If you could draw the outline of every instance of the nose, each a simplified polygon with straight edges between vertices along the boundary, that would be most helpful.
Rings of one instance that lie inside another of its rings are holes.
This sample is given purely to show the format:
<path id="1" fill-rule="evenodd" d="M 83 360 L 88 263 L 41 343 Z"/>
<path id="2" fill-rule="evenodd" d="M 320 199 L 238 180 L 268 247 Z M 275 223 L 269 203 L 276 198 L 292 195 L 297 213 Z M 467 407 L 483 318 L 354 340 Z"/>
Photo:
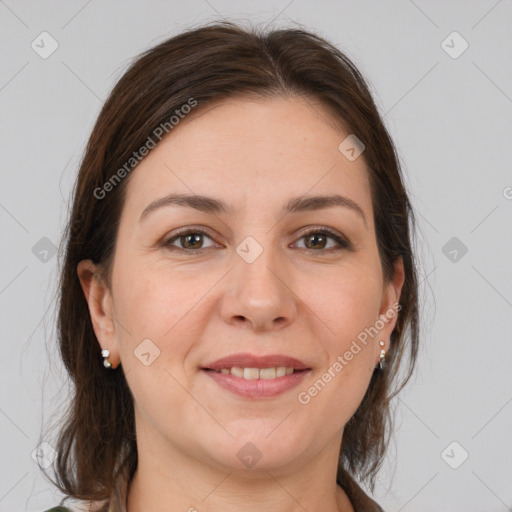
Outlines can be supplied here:
<path id="1" fill-rule="evenodd" d="M 294 322 L 297 316 L 297 298 L 294 293 L 289 270 L 284 262 L 280 263 L 271 250 L 265 248 L 255 261 L 249 263 L 237 254 L 234 254 L 234 267 L 227 276 L 226 289 L 222 300 L 221 315 L 225 322 L 236 326 L 243 327 L 247 326 L 256 332 L 280 330 Z"/>

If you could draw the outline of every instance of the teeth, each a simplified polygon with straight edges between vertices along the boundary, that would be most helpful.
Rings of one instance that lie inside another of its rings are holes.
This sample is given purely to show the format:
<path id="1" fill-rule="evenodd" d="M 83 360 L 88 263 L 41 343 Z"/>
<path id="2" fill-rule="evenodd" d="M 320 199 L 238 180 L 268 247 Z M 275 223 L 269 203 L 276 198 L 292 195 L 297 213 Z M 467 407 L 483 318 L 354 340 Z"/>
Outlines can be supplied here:
<path id="1" fill-rule="evenodd" d="M 262 369 L 259 371 L 259 375 L 260 379 L 272 379 L 276 377 L 276 369 L 274 368 L 264 368 L 266 369 Z"/>
<path id="2" fill-rule="evenodd" d="M 259 377 L 259 370 L 256 368 L 244 368 L 243 371 L 243 378 L 246 379 L 258 379 Z"/>
<path id="3" fill-rule="evenodd" d="M 239 367 L 235 367 L 231 368 L 231 374 L 237 377 L 245 378 L 244 377 L 244 369 Z"/>
<path id="4" fill-rule="evenodd" d="M 231 368 L 224 368 L 220 370 L 220 373 L 225 374 L 229 374 L 249 380 L 262 379 L 268 380 L 292 374 L 295 370 L 292 368 L 283 367 L 265 368 L 260 369 L 258 368 L 251 368 L 233 367 Z"/>

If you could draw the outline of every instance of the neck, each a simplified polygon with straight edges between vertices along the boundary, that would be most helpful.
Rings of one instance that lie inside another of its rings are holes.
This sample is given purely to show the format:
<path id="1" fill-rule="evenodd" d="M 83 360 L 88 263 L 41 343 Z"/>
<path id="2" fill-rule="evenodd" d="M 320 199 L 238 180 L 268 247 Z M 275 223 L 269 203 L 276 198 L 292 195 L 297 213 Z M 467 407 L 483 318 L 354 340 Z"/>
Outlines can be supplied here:
<path id="1" fill-rule="evenodd" d="M 156 445 L 144 446 L 144 439 L 138 439 L 138 465 L 127 494 L 127 512 L 142 512 L 148 510 L 179 510 L 191 512 L 219 511 L 228 512 L 257 512 L 267 509 L 277 512 L 292 512 L 318 509 L 318 504 L 325 512 L 354 512 L 353 508 L 345 492 L 335 481 L 341 435 L 327 445 L 316 458 L 305 463 L 296 463 L 291 467 L 253 469 L 249 471 L 229 470 L 193 457 L 186 453 Z"/>

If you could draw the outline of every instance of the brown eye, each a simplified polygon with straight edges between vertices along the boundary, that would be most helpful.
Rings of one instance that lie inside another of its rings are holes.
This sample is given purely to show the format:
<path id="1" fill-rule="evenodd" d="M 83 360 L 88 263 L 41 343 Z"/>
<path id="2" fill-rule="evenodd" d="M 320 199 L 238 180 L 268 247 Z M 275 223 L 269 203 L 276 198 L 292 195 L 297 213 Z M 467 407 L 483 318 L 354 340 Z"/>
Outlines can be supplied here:
<path id="1" fill-rule="evenodd" d="M 199 250 L 214 246 L 214 243 L 209 246 L 204 246 L 205 239 L 213 240 L 204 231 L 198 230 L 189 230 L 187 231 L 181 232 L 164 242 L 164 246 L 165 246 L 172 250 L 176 249 L 179 250 L 189 250 L 189 252 L 199 251 Z"/>
<path id="2" fill-rule="evenodd" d="M 183 248 L 186 248 L 199 249 L 202 244 L 202 234 L 196 233 L 194 234 L 189 234 L 180 236 L 179 239 L 181 242 Z"/>
<path id="3" fill-rule="evenodd" d="M 318 248 L 322 248 L 323 249 L 327 245 L 327 241 L 328 237 L 323 234 L 314 233 L 304 237 L 306 241 L 305 244 L 308 249 Z"/>
<path id="4" fill-rule="evenodd" d="M 329 249 L 333 250 L 350 249 L 350 245 L 349 242 L 339 235 L 327 229 L 316 229 L 303 234 L 299 240 L 304 240 L 304 249 L 319 252 L 328 252 Z"/>

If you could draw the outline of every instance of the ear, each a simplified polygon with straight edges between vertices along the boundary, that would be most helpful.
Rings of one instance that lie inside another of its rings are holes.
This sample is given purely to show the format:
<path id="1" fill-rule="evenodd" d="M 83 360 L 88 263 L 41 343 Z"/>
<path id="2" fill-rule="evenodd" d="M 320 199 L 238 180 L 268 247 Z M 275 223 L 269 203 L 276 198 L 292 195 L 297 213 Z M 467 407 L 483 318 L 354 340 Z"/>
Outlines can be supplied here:
<path id="1" fill-rule="evenodd" d="M 388 352 L 391 334 L 396 324 L 397 318 L 401 307 L 399 304 L 400 297 L 405 278 L 404 266 L 402 257 L 398 257 L 394 264 L 394 274 L 393 279 L 384 286 L 381 304 L 379 314 L 379 318 L 383 321 L 384 326 L 379 333 L 379 340 L 383 340 L 385 344 L 383 348 Z M 379 353 L 381 347 L 377 345 Z"/>
<path id="2" fill-rule="evenodd" d="M 88 306 L 94 331 L 98 341 L 102 349 L 107 349 L 111 352 L 108 358 L 114 369 L 120 364 L 119 349 L 117 342 L 113 305 L 111 292 L 102 278 L 97 268 L 91 260 L 81 260 L 77 267 L 77 271 L 80 281 Z"/>

